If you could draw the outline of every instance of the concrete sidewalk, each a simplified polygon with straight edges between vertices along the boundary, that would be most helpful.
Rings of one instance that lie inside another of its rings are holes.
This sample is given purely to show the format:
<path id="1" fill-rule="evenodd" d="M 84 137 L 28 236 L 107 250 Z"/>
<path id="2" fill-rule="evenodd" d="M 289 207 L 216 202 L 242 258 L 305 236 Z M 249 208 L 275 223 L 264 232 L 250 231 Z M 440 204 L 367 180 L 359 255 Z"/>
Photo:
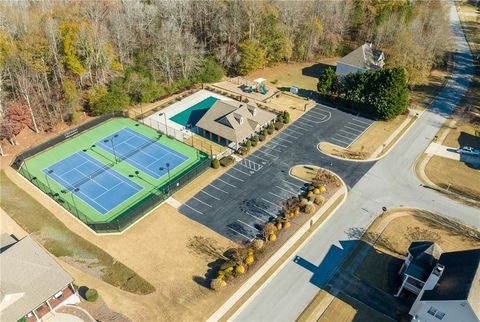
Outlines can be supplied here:
<path id="1" fill-rule="evenodd" d="M 472 164 L 475 165 L 480 164 L 480 157 L 471 156 L 457 153 L 455 148 L 448 147 L 434 142 L 432 142 L 428 147 L 424 153 L 431 155 L 435 155 L 454 160 Z"/>

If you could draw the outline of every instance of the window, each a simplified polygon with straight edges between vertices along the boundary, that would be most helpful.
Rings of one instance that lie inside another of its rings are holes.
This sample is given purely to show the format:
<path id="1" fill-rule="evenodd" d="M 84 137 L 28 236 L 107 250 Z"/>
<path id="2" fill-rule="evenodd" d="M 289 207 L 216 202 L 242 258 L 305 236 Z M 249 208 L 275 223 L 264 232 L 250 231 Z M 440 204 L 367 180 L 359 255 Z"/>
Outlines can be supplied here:
<path id="1" fill-rule="evenodd" d="M 429 314 L 433 316 L 435 316 L 435 314 L 437 311 L 438 310 L 433 307 L 429 307 L 431 308 L 426 312 Z"/>
<path id="2" fill-rule="evenodd" d="M 435 315 L 435 317 L 439 319 L 440 320 L 442 320 L 445 315 L 445 313 L 441 312 L 437 312 Z"/>

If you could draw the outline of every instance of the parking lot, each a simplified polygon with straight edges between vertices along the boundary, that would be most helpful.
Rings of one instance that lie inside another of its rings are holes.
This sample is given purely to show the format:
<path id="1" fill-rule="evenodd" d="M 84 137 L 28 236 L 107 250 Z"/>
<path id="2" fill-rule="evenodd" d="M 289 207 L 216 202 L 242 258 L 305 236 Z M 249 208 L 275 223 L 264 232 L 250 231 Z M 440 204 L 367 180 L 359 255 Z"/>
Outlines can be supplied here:
<path id="1" fill-rule="evenodd" d="M 230 168 L 227 172 L 211 183 L 182 205 L 179 209 L 182 214 L 205 225 L 226 237 L 237 242 L 248 241 L 261 234 L 263 224 L 270 219 L 278 215 L 284 200 L 301 192 L 305 187 L 305 183 L 289 175 L 289 171 L 292 166 L 299 164 L 312 164 L 328 168 L 340 175 L 351 188 L 370 167 L 373 163 L 356 163 L 334 159 L 318 152 L 316 147 L 320 140 L 328 140 L 349 127 L 356 129 L 351 123 L 359 123 L 358 131 L 352 132 L 349 138 L 352 142 L 366 128 L 369 120 L 321 105 L 317 105 L 273 138 L 262 147 Z M 362 131 L 360 127 L 361 122 L 365 122 Z M 351 144 L 345 139 L 345 144 Z M 359 133 L 354 138 L 354 133 Z"/>

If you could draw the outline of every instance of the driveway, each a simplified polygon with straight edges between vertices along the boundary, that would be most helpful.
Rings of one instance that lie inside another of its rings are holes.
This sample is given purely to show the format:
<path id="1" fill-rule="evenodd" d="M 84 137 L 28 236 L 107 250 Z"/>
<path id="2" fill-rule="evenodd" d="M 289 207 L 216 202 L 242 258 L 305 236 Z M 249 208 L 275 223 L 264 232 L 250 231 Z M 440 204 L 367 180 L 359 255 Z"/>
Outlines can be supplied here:
<path id="1" fill-rule="evenodd" d="M 354 140 L 373 122 L 369 119 L 337 110 L 323 105 L 317 105 L 274 137 L 255 152 L 234 165 L 231 169 L 200 191 L 179 208 L 181 213 L 197 221 L 230 239 L 237 242 L 250 241 L 261 233 L 263 224 L 278 215 L 283 201 L 288 198 L 299 194 L 304 187 L 305 183 L 289 175 L 290 168 L 299 164 L 312 164 L 324 167 L 333 171 L 341 176 L 349 187 L 353 187 L 374 163 L 353 163 L 332 158 L 319 152 L 316 147 L 320 141 L 330 141 L 337 145 L 341 139 L 345 147 Z"/>
<path id="2" fill-rule="evenodd" d="M 477 209 L 461 204 L 433 191 L 422 187 L 414 172 L 414 165 L 418 156 L 423 153 L 446 119 L 463 97 L 470 82 L 473 71 L 473 59 L 461 28 L 455 7 L 451 1 L 451 25 L 455 38 L 455 65 L 452 77 L 446 86 L 429 108 L 390 153 L 369 169 L 351 190 L 346 201 L 333 217 L 329 218 L 306 244 L 295 254 L 316 266 L 322 267 L 322 279 L 315 284 L 311 283 L 312 272 L 292 261 L 286 264 L 275 276 L 233 319 L 237 321 L 294 321 L 329 279 L 352 249 L 351 245 L 352 237 L 347 233 L 353 229 L 365 229 L 379 215 L 382 205 L 388 208 L 399 207 L 414 207 L 426 209 L 452 218 L 474 227 L 480 227 L 480 217 Z"/>
<path id="3" fill-rule="evenodd" d="M 446 158 L 471 164 L 476 166 L 480 164 L 480 157 L 471 156 L 471 155 L 460 154 L 456 152 L 456 149 L 433 142 L 427 147 L 425 153 L 435 155 Z"/>

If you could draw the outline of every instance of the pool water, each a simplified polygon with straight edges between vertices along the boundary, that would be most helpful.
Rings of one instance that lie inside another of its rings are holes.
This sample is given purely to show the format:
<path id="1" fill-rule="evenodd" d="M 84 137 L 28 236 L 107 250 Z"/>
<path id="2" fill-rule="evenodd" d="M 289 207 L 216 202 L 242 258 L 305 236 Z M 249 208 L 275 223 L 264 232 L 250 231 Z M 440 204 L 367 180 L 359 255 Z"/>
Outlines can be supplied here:
<path id="1" fill-rule="evenodd" d="M 189 127 L 193 128 L 197 123 L 203 116 L 213 105 L 218 99 L 211 96 L 199 102 L 185 110 L 177 114 L 170 118 L 170 120 L 185 127 Z"/>

